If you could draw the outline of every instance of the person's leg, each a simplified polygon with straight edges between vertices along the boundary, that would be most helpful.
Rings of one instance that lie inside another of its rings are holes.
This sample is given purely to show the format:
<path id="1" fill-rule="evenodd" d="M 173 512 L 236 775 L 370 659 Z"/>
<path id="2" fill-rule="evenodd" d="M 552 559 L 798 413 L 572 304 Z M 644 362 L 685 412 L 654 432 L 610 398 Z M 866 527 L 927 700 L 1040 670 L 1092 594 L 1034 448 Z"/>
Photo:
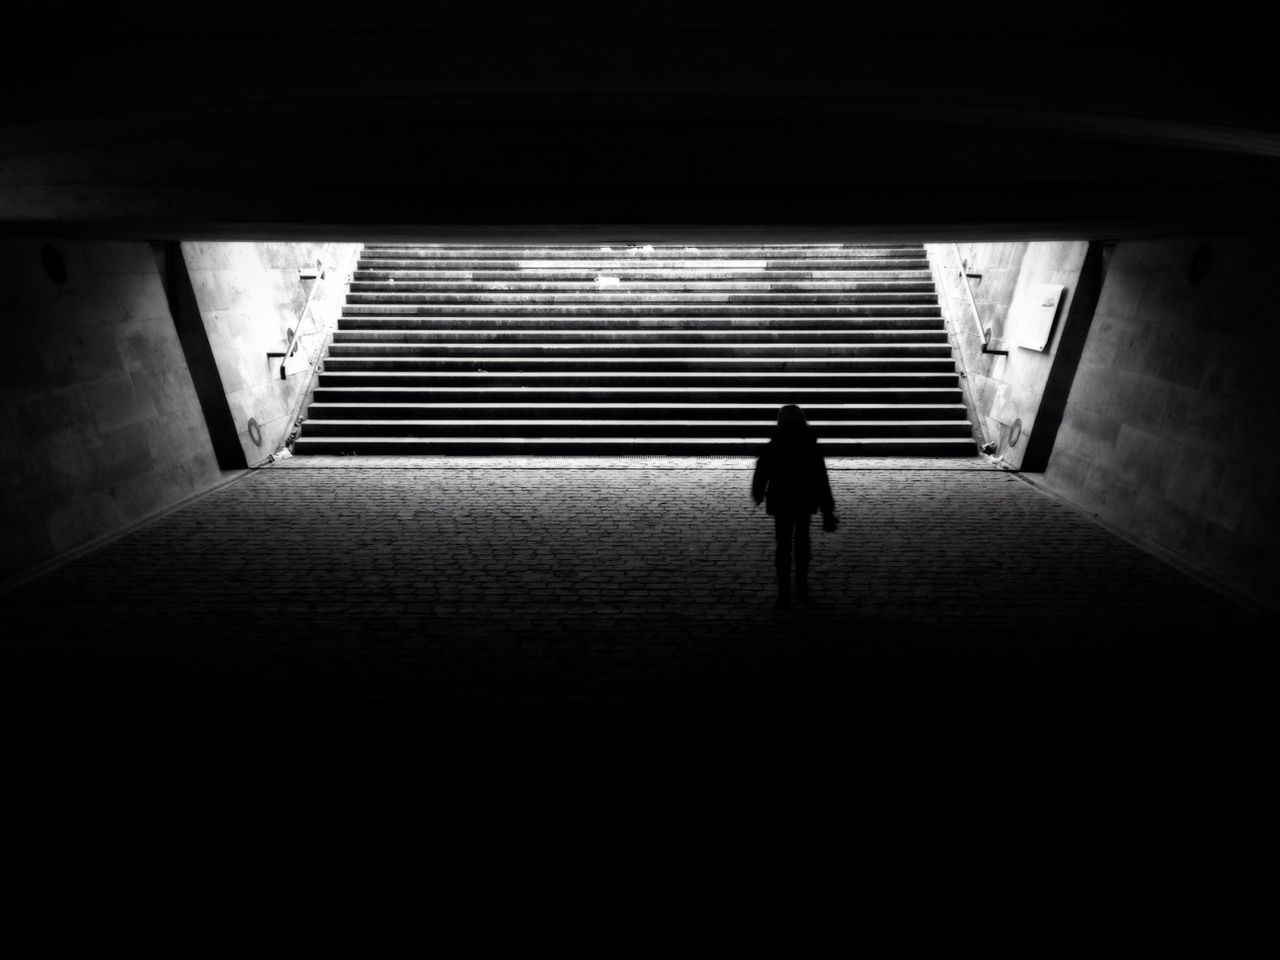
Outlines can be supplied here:
<path id="1" fill-rule="evenodd" d="M 779 513 L 775 517 L 775 531 L 776 543 L 775 558 L 776 578 L 778 593 L 778 606 L 787 607 L 790 601 L 790 562 L 792 531 L 792 517 Z"/>
<path id="2" fill-rule="evenodd" d="M 808 586 L 807 579 L 811 553 L 810 530 L 810 516 L 801 514 L 796 516 L 794 537 L 795 545 L 796 589 L 799 596 L 803 597 L 807 595 Z"/>

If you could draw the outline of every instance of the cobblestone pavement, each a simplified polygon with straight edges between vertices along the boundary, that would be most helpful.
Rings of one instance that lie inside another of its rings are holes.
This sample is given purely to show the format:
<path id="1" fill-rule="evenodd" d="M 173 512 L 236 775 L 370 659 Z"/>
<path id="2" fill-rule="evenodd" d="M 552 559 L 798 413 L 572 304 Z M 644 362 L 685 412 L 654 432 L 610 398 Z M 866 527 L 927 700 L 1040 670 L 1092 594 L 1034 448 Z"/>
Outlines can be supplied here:
<path id="1" fill-rule="evenodd" d="M 873 783 L 1249 783 L 1268 776 L 1263 730 L 1269 717 L 1261 624 L 1226 600 L 1007 473 L 979 461 L 830 461 L 841 526 L 835 535 L 814 530 L 813 604 L 774 610 L 771 523 L 749 499 L 750 460 L 360 460 L 320 458 L 285 461 L 257 471 L 4 596 L 4 717 L 9 768 L 51 771 L 221 771 L 318 777 L 420 771 L 452 784 L 501 775 L 544 785 L 591 781 L 630 797 L 644 784 L 698 781 L 708 797 L 739 779 Z"/>

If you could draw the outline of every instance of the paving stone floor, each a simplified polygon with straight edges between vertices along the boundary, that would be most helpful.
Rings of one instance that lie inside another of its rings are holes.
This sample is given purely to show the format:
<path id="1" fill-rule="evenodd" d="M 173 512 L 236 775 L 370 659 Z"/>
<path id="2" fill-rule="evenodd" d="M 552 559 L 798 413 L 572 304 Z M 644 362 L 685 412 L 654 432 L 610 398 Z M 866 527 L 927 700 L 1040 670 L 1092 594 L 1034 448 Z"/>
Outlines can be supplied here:
<path id="1" fill-rule="evenodd" d="M 3 687 L 8 770 L 121 784 L 156 775 L 301 782 L 405 783 L 464 808 L 540 798 L 544 807 L 725 806 L 752 796 L 817 811 L 873 794 L 899 799 L 969 791 L 1016 807 L 1016 798 L 1126 792 L 1160 806 L 1170 794 L 1237 795 L 1269 781 L 1270 680 L 1264 622 L 1017 478 L 979 461 L 828 461 L 842 527 L 833 535 L 814 530 L 813 603 L 780 613 L 773 606 L 771 522 L 749 499 L 750 460 L 380 459 L 294 458 L 261 469 L 3 596 Z"/>

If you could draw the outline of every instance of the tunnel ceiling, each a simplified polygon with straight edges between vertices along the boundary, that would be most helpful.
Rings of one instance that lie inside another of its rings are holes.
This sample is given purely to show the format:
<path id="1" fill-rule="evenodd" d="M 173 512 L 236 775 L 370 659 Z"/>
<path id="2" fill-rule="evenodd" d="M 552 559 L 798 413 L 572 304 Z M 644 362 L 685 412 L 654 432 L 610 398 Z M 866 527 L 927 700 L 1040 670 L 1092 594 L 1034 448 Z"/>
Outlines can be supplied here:
<path id="1" fill-rule="evenodd" d="M 20 3 L 10 23 L 25 40 L 0 67 L 8 95 L 0 110 L 0 228 L 9 231 L 153 236 L 522 238 L 554 223 L 561 237 L 814 238 L 1111 235 L 1270 229 L 1280 208 L 1280 126 L 1270 94 L 1274 70 L 1268 33 L 1224 16 L 1164 14 L 1158 20 L 1067 10 L 1052 25 L 1030 17 L 1023 4 L 866 11 L 739 3 L 730 8 L 592 2 L 509 12 L 326 8 L 294 1 L 261 6 L 235 1 L 193 15 L 167 3 L 85 14 L 63 2 Z"/>

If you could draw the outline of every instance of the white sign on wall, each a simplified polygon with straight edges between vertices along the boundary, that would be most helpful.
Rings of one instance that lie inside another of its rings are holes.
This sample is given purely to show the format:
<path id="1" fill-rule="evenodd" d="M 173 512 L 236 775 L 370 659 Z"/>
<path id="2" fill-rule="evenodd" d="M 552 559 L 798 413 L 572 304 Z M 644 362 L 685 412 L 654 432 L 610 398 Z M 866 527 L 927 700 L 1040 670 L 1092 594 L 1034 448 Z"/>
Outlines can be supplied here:
<path id="1" fill-rule="evenodd" d="M 1066 287 L 1060 284 L 1031 284 L 1020 296 L 1011 309 L 1012 326 L 1016 332 L 1018 347 L 1039 351 L 1047 350 L 1055 319 Z"/>

